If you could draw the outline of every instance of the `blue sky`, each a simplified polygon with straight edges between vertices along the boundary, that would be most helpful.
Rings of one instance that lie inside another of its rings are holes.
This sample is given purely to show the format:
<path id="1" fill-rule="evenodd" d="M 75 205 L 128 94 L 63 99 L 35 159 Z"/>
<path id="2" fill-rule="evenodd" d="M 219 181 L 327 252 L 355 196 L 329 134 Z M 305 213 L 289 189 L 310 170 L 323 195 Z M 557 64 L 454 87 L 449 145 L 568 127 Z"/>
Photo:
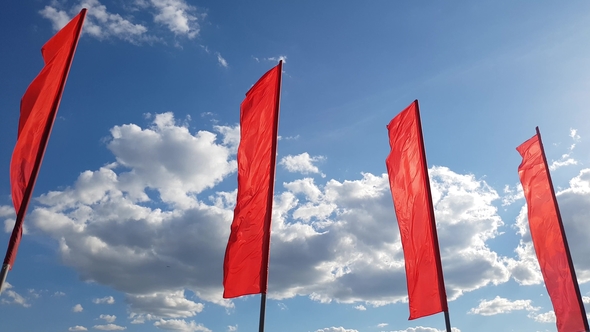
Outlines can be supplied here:
<path id="1" fill-rule="evenodd" d="M 0 109 L 0 201 L 1 243 L 6 244 L 15 217 L 10 197 L 9 164 L 15 142 L 21 96 L 42 67 L 41 46 L 84 5 L 89 11 L 27 218 L 26 229 L 15 265 L 8 277 L 9 287 L 0 297 L 0 329 L 12 331 L 255 331 L 258 323 L 259 296 L 252 296 L 226 301 L 222 300 L 222 262 L 235 202 L 239 105 L 250 86 L 280 59 L 285 59 L 284 68 L 266 325 L 268 331 L 352 332 L 362 331 L 437 332 L 445 328 L 442 314 L 409 322 L 402 252 L 383 160 L 388 154 L 386 123 L 415 99 L 419 98 L 452 324 L 458 331 L 556 331 L 552 310 L 531 245 L 517 170 L 521 158 L 514 148 L 541 129 L 584 301 L 590 304 L 590 203 L 589 111 L 590 99 L 590 4 L 586 1 L 553 2 L 459 1 L 446 3 L 375 1 L 365 4 L 343 1 L 259 1 L 255 4 L 213 1 L 151 0 L 120 1 L 92 0 L 45 1 L 37 0 L 7 3 L 0 12 Z"/>

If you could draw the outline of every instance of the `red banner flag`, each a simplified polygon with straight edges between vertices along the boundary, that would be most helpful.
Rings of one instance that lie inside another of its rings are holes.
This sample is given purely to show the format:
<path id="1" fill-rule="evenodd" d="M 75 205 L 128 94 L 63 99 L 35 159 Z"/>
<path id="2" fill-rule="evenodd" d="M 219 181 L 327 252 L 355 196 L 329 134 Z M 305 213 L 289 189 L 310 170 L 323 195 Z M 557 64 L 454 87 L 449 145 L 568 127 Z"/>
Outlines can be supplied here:
<path id="1" fill-rule="evenodd" d="M 560 215 L 539 132 L 537 127 L 537 134 L 522 144 L 517 149 L 523 159 L 518 169 L 519 174 L 527 204 L 529 225 L 533 243 L 545 284 L 554 308 L 558 332 L 569 332 L 588 331 L 589 327 L 584 308 Z"/>
<path id="2" fill-rule="evenodd" d="M 404 253 L 410 313 L 409 320 L 438 313 L 443 311 L 447 312 L 447 302 L 441 263 L 428 174 L 419 113 L 418 101 L 416 100 L 392 120 L 387 127 L 391 151 L 386 161 L 390 185 Z"/>
<path id="3" fill-rule="evenodd" d="M 274 179 L 276 160 L 280 93 L 282 67 L 282 60 L 277 66 L 267 72 L 247 93 L 240 110 L 240 131 L 241 138 L 237 154 L 238 168 L 238 185 L 237 200 L 224 260 L 224 298 L 232 298 L 249 294 L 266 293 L 267 289 L 268 266 L 271 224 L 272 205 L 274 190 Z"/>
<path id="4" fill-rule="evenodd" d="M 22 229 L 24 218 L 51 131 L 79 38 L 86 13 L 86 9 L 82 9 L 82 11 L 44 45 L 41 50 L 45 65 L 39 74 L 29 86 L 21 100 L 20 116 L 17 141 L 13 152 L 10 169 L 11 190 L 14 208 L 17 213 L 17 219 L 10 240 L 4 263 L 9 269 L 13 266 L 22 234 Z"/>

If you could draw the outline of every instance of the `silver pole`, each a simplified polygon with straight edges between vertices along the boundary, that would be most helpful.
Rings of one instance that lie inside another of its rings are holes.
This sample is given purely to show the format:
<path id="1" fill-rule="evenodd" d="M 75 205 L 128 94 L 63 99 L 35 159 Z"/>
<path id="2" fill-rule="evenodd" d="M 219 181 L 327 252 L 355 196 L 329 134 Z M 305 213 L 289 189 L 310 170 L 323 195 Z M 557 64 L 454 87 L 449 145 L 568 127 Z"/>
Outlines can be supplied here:
<path id="1" fill-rule="evenodd" d="M 10 265 L 8 264 L 3 264 L 0 274 L 0 295 L 4 289 L 4 285 L 7 277 L 8 272 L 10 269 Z"/>

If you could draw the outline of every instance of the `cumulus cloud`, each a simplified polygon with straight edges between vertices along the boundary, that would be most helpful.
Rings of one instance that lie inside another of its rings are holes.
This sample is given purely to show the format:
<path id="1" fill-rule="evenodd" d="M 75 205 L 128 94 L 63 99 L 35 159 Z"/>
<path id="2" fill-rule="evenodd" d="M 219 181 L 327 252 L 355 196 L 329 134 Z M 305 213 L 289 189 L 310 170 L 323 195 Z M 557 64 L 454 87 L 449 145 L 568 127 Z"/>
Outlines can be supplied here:
<path id="1" fill-rule="evenodd" d="M 587 245 L 587 240 L 590 236 L 590 229 L 587 225 L 587 221 L 590 216 L 590 169 L 583 169 L 569 183 L 569 187 L 557 193 L 557 198 L 569 246 L 579 282 L 584 283 L 590 281 L 590 260 L 584 258 L 590 257 L 590 246 Z"/>
<path id="2" fill-rule="evenodd" d="M 325 328 L 316 330 L 315 332 L 358 332 L 358 330 L 354 329 L 346 329 L 342 327 L 328 327 L 330 328 Z"/>
<path id="3" fill-rule="evenodd" d="M 580 141 L 580 137 L 577 133 L 577 129 L 570 129 L 570 137 L 574 142 L 570 146 L 567 153 L 563 154 L 560 159 L 552 161 L 549 167 L 551 171 L 557 170 L 559 168 L 570 165 L 577 165 L 578 161 L 571 157 L 573 151 L 576 146 L 576 143 Z"/>
<path id="4" fill-rule="evenodd" d="M 220 191 L 217 186 L 234 173 L 236 168 L 235 153 L 237 127 L 214 127 L 212 131 L 190 132 L 186 124 L 177 122 L 170 112 L 149 117 L 153 123 L 143 128 L 135 124 L 114 126 L 106 145 L 116 159 L 98 169 L 83 172 L 71 186 L 41 195 L 30 215 L 30 224 L 37 230 L 54 238 L 59 245 L 58 252 L 64 263 L 74 268 L 82 279 L 108 286 L 125 294 L 133 325 L 151 321 L 160 328 L 175 326 L 196 330 L 202 325 L 182 319 L 196 316 L 204 307 L 202 300 L 231 308 L 234 303 L 223 298 L 218 265 L 223 259 L 233 213 L 236 191 Z M 407 300 L 403 255 L 386 174 L 363 173 L 355 179 L 338 181 L 333 179 L 317 183 L 311 178 L 303 178 L 277 185 L 274 200 L 269 288 L 269 297 L 275 299 L 305 296 L 322 303 L 336 302 L 376 306 Z M 445 167 L 434 167 L 430 169 L 433 198 L 438 224 L 442 258 L 449 298 L 454 299 L 469 291 L 508 280 L 509 272 L 504 260 L 488 247 L 487 242 L 496 237 L 502 222 L 493 204 L 500 196 L 483 181 L 471 175 L 458 174 Z M 109 303 L 100 298 L 94 303 Z"/>
<path id="5" fill-rule="evenodd" d="M 163 27 L 176 36 L 182 36 L 192 39 L 199 35 L 200 27 L 199 21 L 203 19 L 206 15 L 198 13 L 196 7 L 189 5 L 185 0 L 160 0 L 138 1 L 134 3 L 136 8 L 126 7 L 133 10 L 123 14 L 114 13 L 98 0 L 78 0 L 74 5 L 67 8 L 58 2 L 54 2 L 46 7 L 39 12 L 43 17 L 51 21 L 54 30 L 59 30 L 68 23 L 70 19 L 83 8 L 87 8 L 88 10 L 83 30 L 84 33 L 101 40 L 112 38 L 116 38 L 136 44 L 147 42 L 163 41 L 164 36 L 158 36 L 155 32 L 149 34 L 147 24 L 133 23 L 134 18 L 132 15 L 139 11 L 146 11 L 152 13 L 154 23 Z"/>
<path id="6" fill-rule="evenodd" d="M 158 293 L 143 295 L 127 295 L 127 301 L 130 305 L 132 313 L 130 317 L 134 319 L 149 320 L 164 318 L 181 318 L 194 316 L 205 308 L 203 304 L 192 301 L 185 298 L 183 289 L 176 292 L 166 293 Z"/>
<path id="7" fill-rule="evenodd" d="M 185 0 L 150 0 L 149 2 L 156 11 L 154 15 L 154 21 L 166 26 L 170 31 L 177 35 L 183 35 L 191 39 L 197 36 L 200 30 L 198 15 L 195 7 L 189 5 Z"/>
<path id="8" fill-rule="evenodd" d="M 536 322 L 545 323 L 555 323 L 556 321 L 556 317 L 554 311 L 550 311 L 545 313 L 537 314 L 533 314 L 529 316 L 533 318 Z"/>
<path id="9" fill-rule="evenodd" d="M 5 205 L 1 206 L 0 207 L 0 217 L 15 217 L 15 214 L 13 206 Z"/>
<path id="10" fill-rule="evenodd" d="M 273 244 L 270 269 L 273 276 L 269 281 L 275 291 L 268 296 L 280 299 L 304 294 L 317 301 L 327 303 L 334 300 L 345 303 L 363 302 L 375 306 L 406 300 L 404 261 L 386 174 L 378 176 L 366 173 L 360 180 L 335 181 L 330 179 L 324 186 L 316 185 L 312 179 L 297 180 L 283 185 L 288 190 L 275 199 L 275 210 L 273 218 Z M 486 242 L 498 234 L 497 230 L 502 223 L 492 202 L 499 198 L 498 194 L 486 184 L 470 175 L 457 174 L 444 167 L 435 167 L 430 170 L 435 208 L 439 225 L 439 237 L 448 295 L 453 300 L 464 292 L 476 289 L 491 283 L 498 284 L 508 280 L 509 272 L 501 258 L 487 247 Z"/>
<path id="11" fill-rule="evenodd" d="M 51 21 L 54 30 L 59 30 L 75 15 L 83 8 L 88 8 L 87 16 L 84 25 L 83 32 L 98 39 L 118 38 L 129 42 L 136 43 L 146 41 L 155 40 L 156 38 L 147 34 L 147 27 L 141 24 L 135 24 L 120 15 L 108 11 L 106 6 L 102 4 L 97 0 L 82 0 L 68 10 L 53 6 L 47 6 L 39 13 L 44 17 Z"/>
<path id="12" fill-rule="evenodd" d="M 481 300 L 477 308 L 473 308 L 468 312 L 472 314 L 477 314 L 485 316 L 497 315 L 498 314 L 509 313 L 516 310 L 537 311 L 541 308 L 537 307 L 533 307 L 530 300 L 519 300 L 511 301 L 507 299 L 496 296 L 493 300 Z"/>
<path id="13" fill-rule="evenodd" d="M 93 328 L 97 330 L 110 331 L 120 331 L 125 330 L 128 328 L 114 324 L 107 324 L 105 325 L 94 325 Z"/>
<path id="14" fill-rule="evenodd" d="M 187 322 L 186 320 L 174 319 L 165 320 L 161 319 L 153 324 L 160 329 L 169 331 L 190 332 L 198 332 L 196 331 L 205 332 L 211 332 L 211 330 L 205 327 L 201 324 L 198 324 L 193 321 Z"/>
<path id="15" fill-rule="evenodd" d="M 104 320 L 108 323 L 112 323 L 116 320 L 116 316 L 114 315 L 109 315 L 101 314 L 99 317 L 99 318 Z"/>
<path id="16" fill-rule="evenodd" d="M 218 193 L 213 195 L 209 206 L 195 196 L 216 185 L 225 177 L 235 171 L 236 165 L 229 148 L 217 141 L 229 141 L 223 135 L 205 131 L 191 133 L 185 126 L 177 124 L 170 113 L 154 116 L 151 128 L 142 128 L 133 124 L 113 127 L 107 146 L 114 154 L 117 161 L 95 171 L 83 172 L 74 185 L 62 191 L 50 192 L 38 198 L 40 205 L 30 215 L 31 222 L 41 231 L 54 237 L 59 243 L 59 252 L 66 263 L 76 268 L 83 279 L 95 281 L 125 292 L 132 311 L 139 316 L 151 313 L 153 318 L 189 317 L 202 310 L 202 305 L 185 298 L 182 288 L 188 288 L 203 299 L 231 307 L 231 302 L 221 299 L 221 284 L 217 278 L 218 262 L 222 260 L 231 220 L 233 206 L 229 207 L 236 194 Z M 112 296 L 101 299 L 94 299 L 94 303 L 113 303 Z"/>
<path id="17" fill-rule="evenodd" d="M 390 332 L 444 332 L 444 330 L 440 330 L 435 328 L 418 326 L 419 327 L 412 327 L 404 330 L 400 330 L 392 331 Z M 452 327 L 454 328 L 451 328 L 452 332 L 461 332 L 460 329 L 456 328 Z"/>
<path id="18" fill-rule="evenodd" d="M 519 182 L 518 184 L 517 184 L 513 187 L 508 186 L 510 185 L 506 185 L 503 191 L 504 192 L 504 196 L 502 198 L 502 206 L 507 206 L 512 204 L 519 200 L 524 199 L 524 194 L 522 186 Z"/>
<path id="19" fill-rule="evenodd" d="M 306 152 L 301 154 L 293 156 L 294 155 L 289 155 L 282 158 L 279 164 L 283 166 L 290 172 L 298 172 L 303 174 L 316 173 L 321 173 L 318 167 L 313 163 L 325 160 L 325 157 L 321 156 L 316 156 L 312 157 Z"/>
<path id="20" fill-rule="evenodd" d="M 226 68 L 228 67 L 228 62 L 223 58 L 219 52 L 216 52 L 216 55 L 219 65 Z"/>
<path id="21" fill-rule="evenodd" d="M 72 308 L 72 312 L 78 313 L 83 311 L 83 308 L 81 304 L 77 304 Z"/>
<path id="22" fill-rule="evenodd" d="M 356 310 L 362 311 L 366 311 L 367 310 L 365 306 L 361 305 L 358 305 L 354 307 Z"/>
<path id="23" fill-rule="evenodd" d="M 114 297 L 110 296 L 105 296 L 107 297 L 100 298 L 96 298 L 91 301 L 96 304 L 114 304 L 115 302 L 115 301 Z"/>
<path id="24" fill-rule="evenodd" d="M 278 140 L 298 140 L 300 137 L 300 135 L 288 136 L 283 136 L 279 135 L 278 138 Z"/>
<path id="25" fill-rule="evenodd" d="M 238 326 L 237 324 L 233 326 L 230 325 L 229 327 L 228 325 L 227 332 L 234 332 L 238 331 Z"/>
<path id="26" fill-rule="evenodd" d="M 77 325 L 73 327 L 69 327 L 68 330 L 69 331 L 87 331 L 87 328 L 83 326 L 81 326 Z"/>
<path id="27" fill-rule="evenodd" d="M 279 56 L 263 58 L 263 60 L 267 61 L 276 62 L 283 61 L 283 63 L 286 63 L 287 57 L 288 56 L 283 55 L 279 55 Z M 253 58 L 258 62 L 258 58 L 254 57 Z"/>
<path id="28" fill-rule="evenodd" d="M 556 194 L 569 246 L 579 282 L 584 283 L 590 281 L 590 261 L 584 258 L 590 256 L 590 247 L 586 245 L 588 237 L 590 237 L 590 230 L 587 226 L 587 221 L 590 217 L 590 169 L 582 169 L 577 176 L 570 180 L 568 187 Z M 521 237 L 519 245 L 515 251 L 517 255 L 516 259 L 511 258 L 506 260 L 513 277 L 518 283 L 525 285 L 539 284 L 543 281 L 530 235 L 526 206 L 523 206 L 517 218 L 516 223 L 517 232 Z"/>
<path id="29" fill-rule="evenodd" d="M 31 307 L 31 305 L 26 298 L 22 296 L 14 290 L 12 285 L 6 281 L 3 286 L 0 303 L 5 304 L 14 304 L 22 306 L 26 308 Z"/>

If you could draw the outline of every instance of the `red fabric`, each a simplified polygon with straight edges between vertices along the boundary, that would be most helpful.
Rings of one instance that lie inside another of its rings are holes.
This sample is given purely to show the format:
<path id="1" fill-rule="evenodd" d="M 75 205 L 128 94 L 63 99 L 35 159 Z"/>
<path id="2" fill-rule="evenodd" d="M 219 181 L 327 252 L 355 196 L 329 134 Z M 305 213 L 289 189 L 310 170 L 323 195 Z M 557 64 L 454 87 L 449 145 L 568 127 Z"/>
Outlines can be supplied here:
<path id="1" fill-rule="evenodd" d="M 410 313 L 409 319 L 414 319 L 448 310 L 442 271 L 440 264 L 440 256 L 430 193 L 429 184 L 419 116 L 418 102 L 414 101 L 411 105 L 394 118 L 387 126 L 391 151 L 386 161 L 392 195 L 404 253 Z"/>
<path id="2" fill-rule="evenodd" d="M 276 161 L 276 149 L 278 126 L 281 71 L 282 63 L 267 72 L 248 92 L 241 106 L 240 120 L 241 138 L 237 156 L 238 166 L 238 186 L 237 201 L 224 261 L 224 298 L 231 298 L 249 294 L 266 293 L 267 287 L 268 265 L 272 203 L 274 188 L 274 176 Z"/>
<path id="3" fill-rule="evenodd" d="M 22 98 L 17 142 L 13 152 L 10 170 L 11 189 L 14 208 L 18 215 L 22 203 L 25 211 L 32 191 L 58 107 L 78 40 L 86 12 L 84 8 L 80 13 L 46 43 L 41 50 L 45 65 L 38 76 L 32 82 Z M 10 241 L 4 263 L 13 266 L 22 234 L 22 226 L 25 212 L 18 216 Z M 25 197 L 26 187 L 31 186 L 27 197 Z"/>
<path id="4" fill-rule="evenodd" d="M 548 293 L 552 302 L 557 320 L 557 327 L 559 332 L 569 332 L 586 331 L 584 324 L 586 318 L 582 311 L 576 290 L 577 281 L 573 279 L 566 250 L 566 244 L 563 238 L 556 203 L 553 198 L 553 192 L 547 167 L 544 158 L 539 136 L 535 135 L 517 148 L 523 159 L 518 170 L 527 203 L 529 224 L 533 243 Z"/>

